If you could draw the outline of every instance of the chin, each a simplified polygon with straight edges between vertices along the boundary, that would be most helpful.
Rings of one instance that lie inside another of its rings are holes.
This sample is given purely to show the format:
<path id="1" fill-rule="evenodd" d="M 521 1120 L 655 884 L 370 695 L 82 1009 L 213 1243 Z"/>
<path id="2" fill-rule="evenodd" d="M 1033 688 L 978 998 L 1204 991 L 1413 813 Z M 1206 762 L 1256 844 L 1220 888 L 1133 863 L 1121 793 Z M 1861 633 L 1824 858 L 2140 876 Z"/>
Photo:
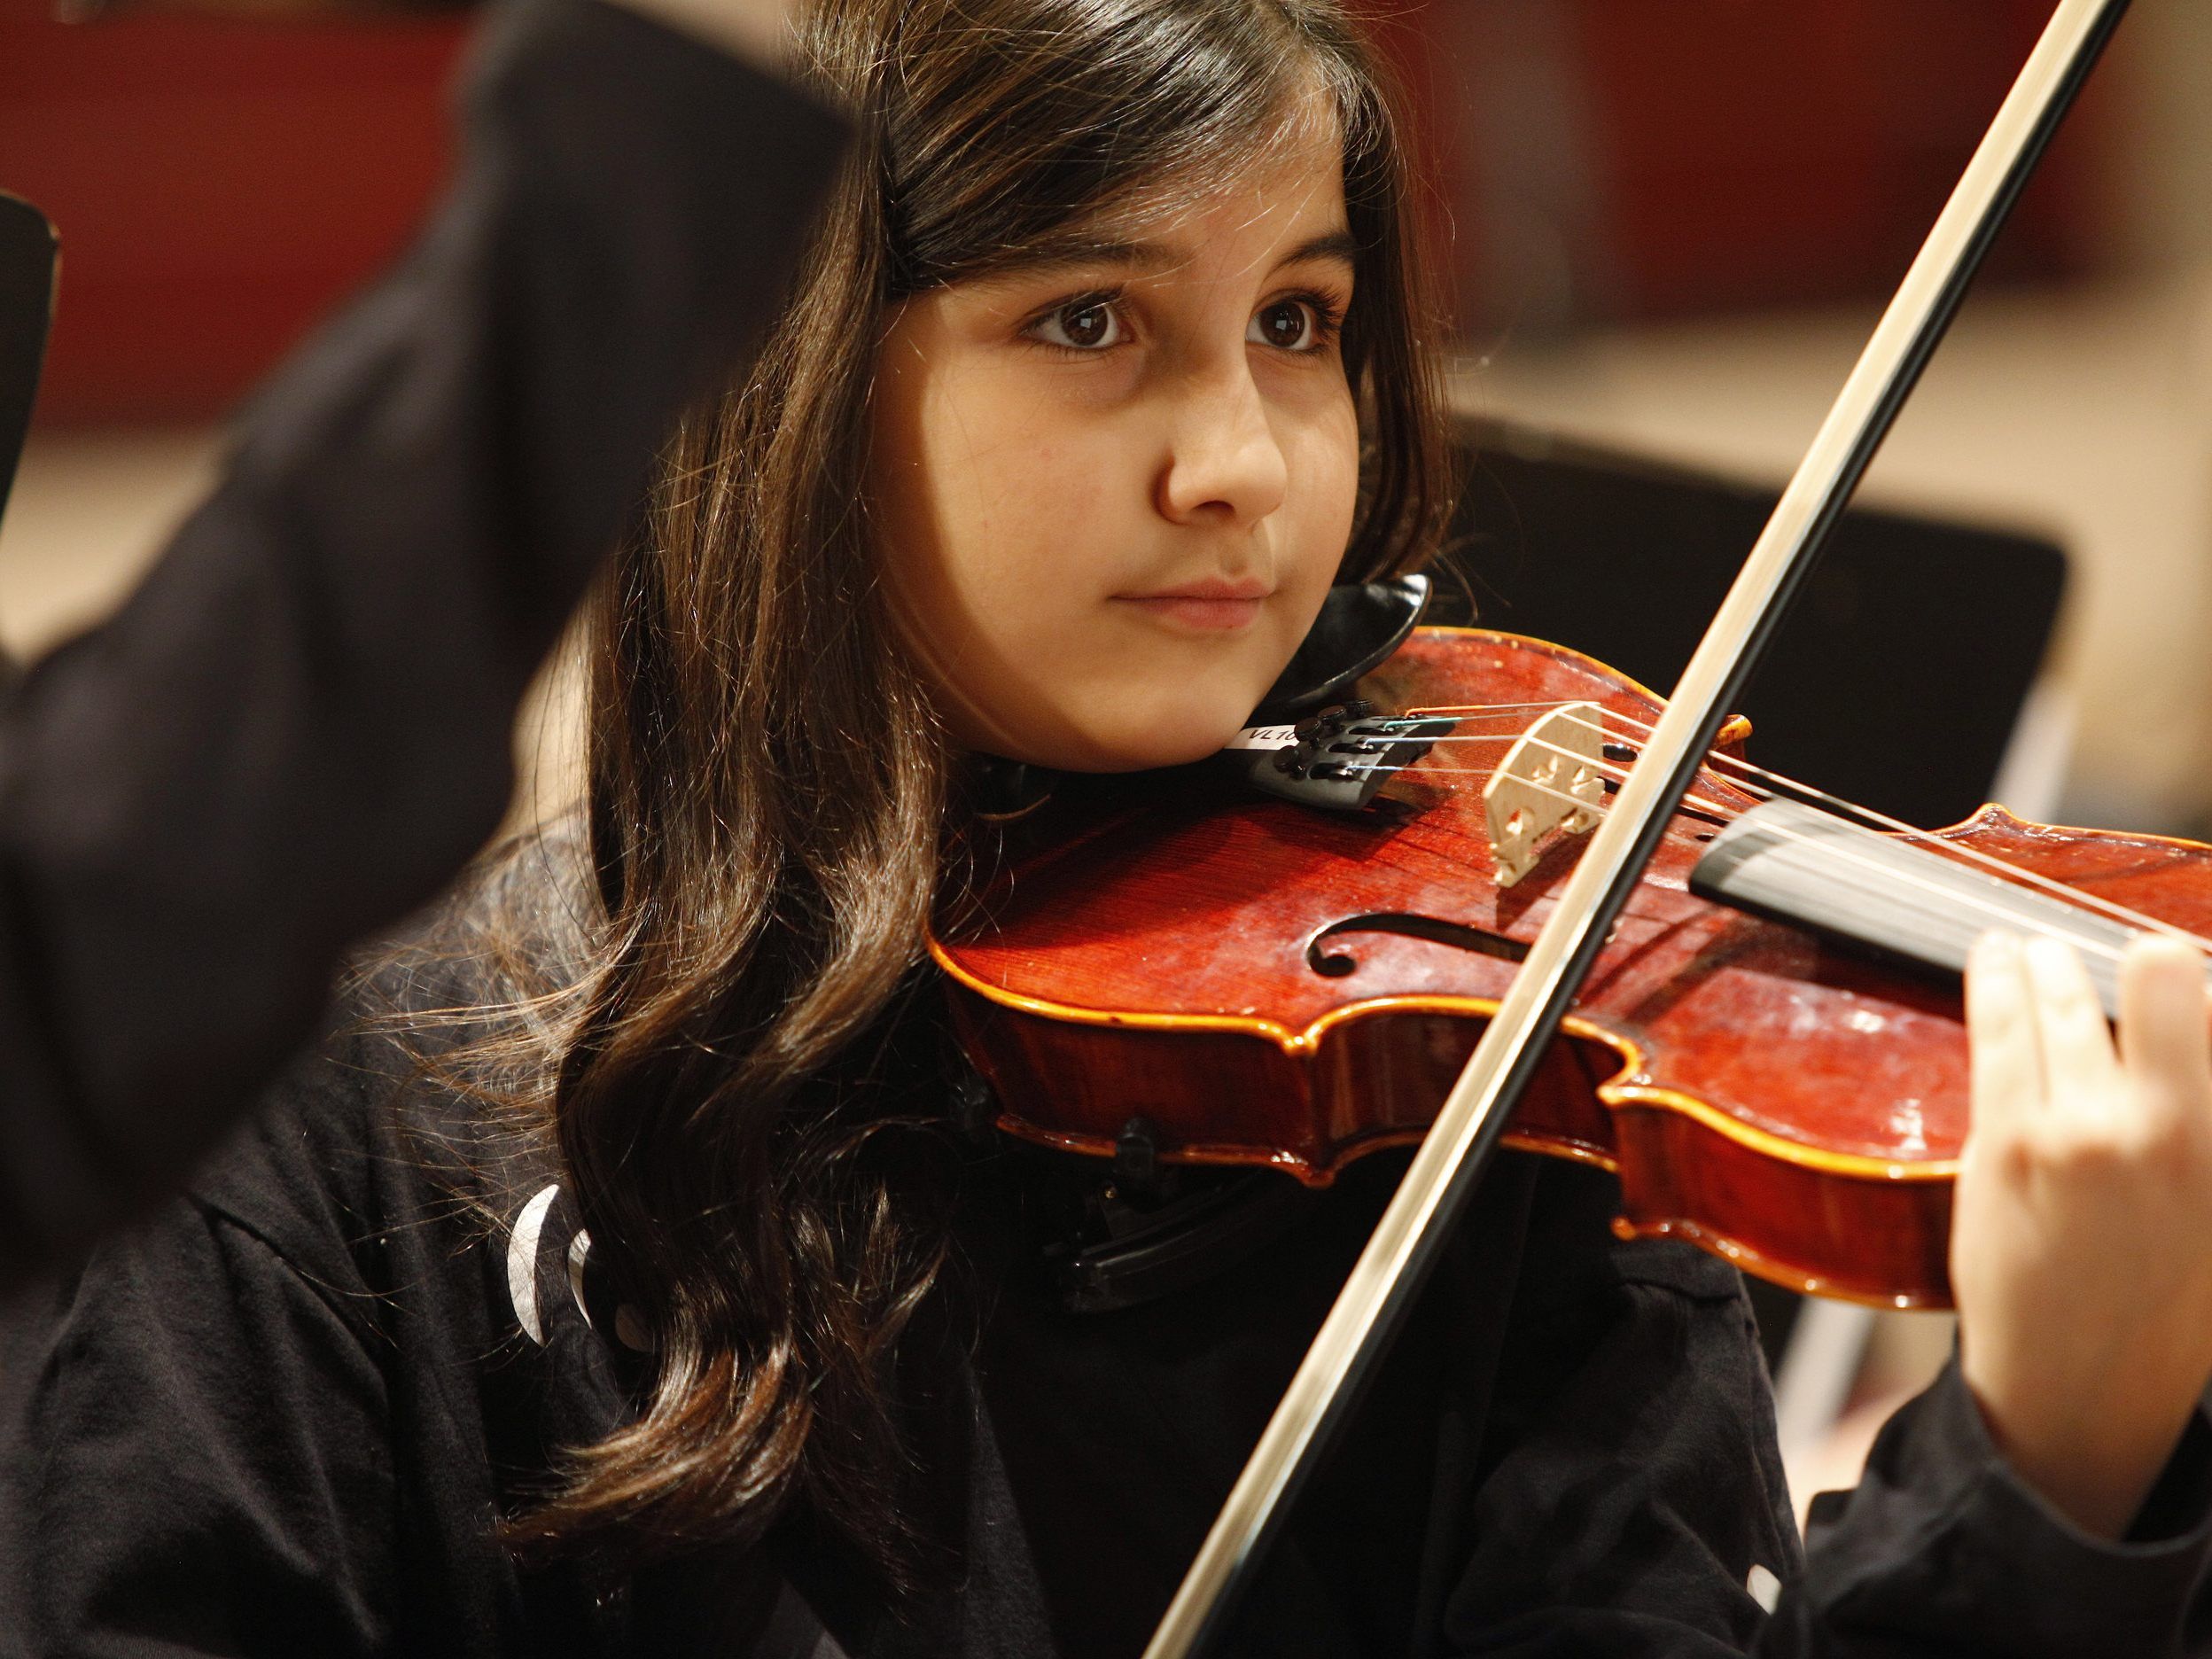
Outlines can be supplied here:
<path id="1" fill-rule="evenodd" d="M 1064 746 L 1063 759 L 1045 762 L 1064 771 L 1127 772 L 1180 766 L 1208 759 L 1227 744 L 1245 725 L 1252 704 L 1236 698 L 1235 713 L 1222 713 L 1220 705 L 1206 710 L 1194 709 L 1188 697 L 1177 699 L 1177 706 L 1149 720 L 1132 724 L 1125 729 L 1087 731 Z"/>
<path id="2" fill-rule="evenodd" d="M 1207 759 L 1222 746 L 1220 743 L 1165 744 L 1154 740 L 1102 736 L 1029 746 L 1021 753 L 1007 757 L 1064 773 L 1122 774 L 1179 766 Z"/>

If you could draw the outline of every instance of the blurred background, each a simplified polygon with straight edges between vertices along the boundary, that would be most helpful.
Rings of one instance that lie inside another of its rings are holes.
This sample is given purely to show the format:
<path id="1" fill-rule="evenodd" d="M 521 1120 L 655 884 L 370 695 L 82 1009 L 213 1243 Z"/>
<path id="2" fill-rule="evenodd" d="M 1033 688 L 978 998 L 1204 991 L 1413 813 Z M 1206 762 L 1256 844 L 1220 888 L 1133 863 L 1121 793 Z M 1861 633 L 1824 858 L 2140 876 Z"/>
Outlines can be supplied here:
<path id="1" fill-rule="evenodd" d="M 1376 0 L 1377 30 L 1415 92 L 1430 214 L 1446 252 L 1458 405 L 1515 454 L 1617 452 L 1752 488 L 1778 487 L 1806 442 L 2050 10 L 2050 0 Z M 44 207 L 64 238 L 59 306 L 34 433 L 0 533 L 0 643 L 32 653 L 112 605 L 211 475 L 226 417 L 291 342 L 402 247 L 448 164 L 448 86 L 465 25 L 448 16 L 292 21 L 137 14 L 70 27 L 19 8 L 0 14 L 0 185 Z M 2057 627 L 2003 783 L 2016 810 L 2062 822 L 2196 835 L 2212 820 L 2212 169 L 2211 9 L 2185 0 L 2141 0 L 1870 478 L 1863 499 L 1898 512 L 2006 531 L 2064 549 L 2068 574 Z M 1950 1336 L 1938 1320 L 1850 1320 L 1813 1334 L 1836 1353 L 1799 1402 L 1793 1470 L 1801 1491 L 1848 1482 L 1873 1412 L 1939 1359 Z M 557 800 L 565 786 L 564 701 L 556 689 L 519 736 L 533 801 Z M 1514 627 L 1512 595 L 1476 583 L 1486 619 Z M 1972 674 L 1973 615 L 1956 625 L 1959 674 Z M 1632 525 L 1615 558 L 1637 558 Z"/>

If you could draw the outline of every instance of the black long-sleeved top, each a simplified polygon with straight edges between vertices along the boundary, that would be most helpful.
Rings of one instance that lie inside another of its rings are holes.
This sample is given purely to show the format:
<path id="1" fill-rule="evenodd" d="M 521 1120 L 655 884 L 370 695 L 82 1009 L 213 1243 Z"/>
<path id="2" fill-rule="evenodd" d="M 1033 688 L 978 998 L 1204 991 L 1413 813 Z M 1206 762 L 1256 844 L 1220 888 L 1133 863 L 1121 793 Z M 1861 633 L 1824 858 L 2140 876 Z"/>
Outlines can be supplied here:
<path id="1" fill-rule="evenodd" d="M 244 419 L 223 480 L 116 618 L 37 665 L 0 707 L 0 1281 L 67 1253 L 175 1183 L 309 1035 L 343 948 L 431 897 L 493 831 L 511 791 L 509 729 L 525 684 L 641 495 L 651 460 L 682 403 L 730 370 L 752 328 L 774 314 L 801 232 L 841 149 L 843 123 L 813 102 L 720 52 L 594 0 L 523 0 L 499 21 L 472 77 L 462 171 L 412 255 L 282 371 Z"/>
<path id="2" fill-rule="evenodd" d="M 1382 1154 L 1358 1164 L 1266 1250 L 1159 1298 L 1109 1313 L 1069 1312 L 1048 1293 L 1022 1217 L 1043 1154 L 984 1157 L 962 1179 L 954 1269 L 904 1341 L 900 1384 L 916 1466 L 912 1512 L 939 1553 L 922 1600 L 892 1621 L 840 1551 L 797 1517 L 752 1557 L 670 1569 L 604 1594 L 557 1568 L 518 1574 L 492 1529 L 545 1490 L 561 1447 L 589 1443 L 627 1418 L 649 1358 L 601 1291 L 556 1171 L 417 1064 L 417 1048 L 375 1022 L 339 1034 L 282 1086 L 271 1110 L 141 1232 L 106 1245 L 19 1330 L 0 1465 L 0 1653 L 489 1659 L 704 1655 L 767 1659 L 760 1625 L 793 1584 L 854 1655 L 1133 1655 L 1141 1647 L 1402 1167 Z M 1336 1457 L 1310 1486 L 1248 1608 L 1233 1652 L 1250 1655 L 1761 1655 L 1864 1659 L 1963 1655 L 2077 1659 L 2212 1652 L 2198 1586 L 2212 1542 L 2212 1429 L 2195 1422 L 2126 1544 L 2082 1536 L 2019 1484 L 1993 1450 L 1954 1370 L 1901 1414 L 1881 1439 L 1865 1482 L 1801 1560 L 1777 1461 L 1768 1383 L 1734 1270 L 1686 1246 L 1611 1237 L 1612 1183 L 1594 1171 L 1512 1154 L 1494 1170 Z M 484 994 L 465 954 L 442 946 L 387 972 L 352 1013 L 466 1007 Z M 541 847 L 512 861 L 495 890 L 545 915 L 545 881 L 574 855 Z M 1744 1587 L 1755 1565 L 1785 1581 L 1771 1620 Z"/>

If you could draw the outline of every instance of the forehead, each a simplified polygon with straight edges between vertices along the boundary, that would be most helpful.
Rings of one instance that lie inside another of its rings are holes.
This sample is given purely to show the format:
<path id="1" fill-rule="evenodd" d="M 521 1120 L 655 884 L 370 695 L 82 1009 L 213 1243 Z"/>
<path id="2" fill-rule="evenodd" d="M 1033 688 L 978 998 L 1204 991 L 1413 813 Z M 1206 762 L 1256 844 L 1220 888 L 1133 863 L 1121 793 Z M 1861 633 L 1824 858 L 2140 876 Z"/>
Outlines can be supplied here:
<path id="1" fill-rule="evenodd" d="M 1341 149 L 1333 121 L 1300 124 L 1280 136 L 1286 142 L 1255 148 L 1240 167 L 1150 181 L 1109 206 L 1074 220 L 1019 249 L 1008 250 L 975 277 L 983 283 L 1024 276 L 1058 268 L 1111 266 L 1135 275 L 1168 275 L 1258 258 L 1272 265 L 1310 259 L 1354 263 L 1357 249 L 1347 223 Z"/>

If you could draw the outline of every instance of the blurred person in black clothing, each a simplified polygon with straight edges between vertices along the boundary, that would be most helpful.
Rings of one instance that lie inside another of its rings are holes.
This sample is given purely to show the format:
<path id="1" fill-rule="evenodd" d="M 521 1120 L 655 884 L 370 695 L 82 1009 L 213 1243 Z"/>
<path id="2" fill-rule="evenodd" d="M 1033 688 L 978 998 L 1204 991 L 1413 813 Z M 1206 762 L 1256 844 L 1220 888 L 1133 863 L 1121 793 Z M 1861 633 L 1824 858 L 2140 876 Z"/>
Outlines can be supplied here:
<path id="1" fill-rule="evenodd" d="M 175 1185 L 312 1031 L 343 949 L 434 894 L 495 830 L 511 792 L 510 724 L 523 690 L 632 510 L 680 407 L 728 374 L 781 300 L 794 251 L 846 136 L 843 120 L 770 70 L 788 28 L 788 0 L 520 0 L 491 22 L 467 90 L 463 160 L 435 218 L 400 267 L 319 333 L 261 393 L 239 427 L 222 479 L 117 616 L 33 666 L 0 706 L 0 1283 L 61 1259 Z"/>

